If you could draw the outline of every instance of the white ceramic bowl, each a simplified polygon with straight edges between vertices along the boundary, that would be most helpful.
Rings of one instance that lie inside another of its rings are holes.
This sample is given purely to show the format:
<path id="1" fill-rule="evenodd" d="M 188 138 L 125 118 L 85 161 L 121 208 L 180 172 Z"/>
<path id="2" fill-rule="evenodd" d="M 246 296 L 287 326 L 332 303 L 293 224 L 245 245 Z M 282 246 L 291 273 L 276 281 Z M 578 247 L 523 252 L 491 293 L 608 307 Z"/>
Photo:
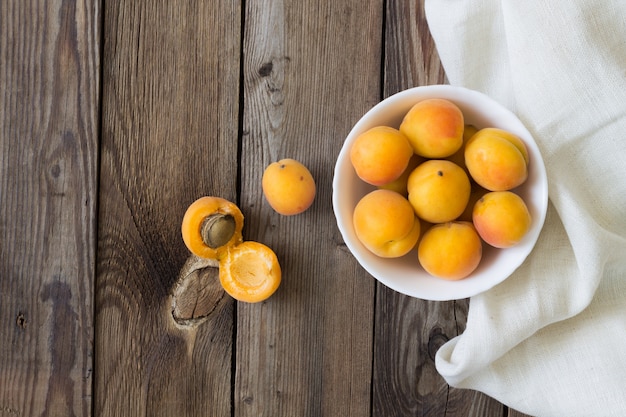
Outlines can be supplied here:
<path id="1" fill-rule="evenodd" d="M 412 88 L 393 95 L 376 105 L 359 120 L 348 135 L 337 159 L 333 182 L 333 207 L 339 229 L 348 248 L 363 268 L 376 279 L 391 289 L 416 298 L 439 301 L 467 298 L 485 291 L 509 277 L 522 263 L 533 249 L 544 223 L 548 200 L 548 188 L 545 167 L 539 150 L 532 136 L 514 114 L 492 99 L 481 93 L 469 89 L 445 85 L 433 85 Z M 479 266 L 469 277 L 459 281 L 449 281 L 433 277 L 424 271 L 419 264 L 415 250 L 400 258 L 390 259 L 378 257 L 365 248 L 356 237 L 351 216 L 359 199 L 374 188 L 358 178 L 350 162 L 349 151 L 352 143 L 359 134 L 375 126 L 384 125 L 398 128 L 403 117 L 415 103 L 428 98 L 443 98 L 454 102 L 463 111 L 466 124 L 474 124 L 477 128 L 492 127 L 505 129 L 519 136 L 526 143 L 530 158 L 528 180 L 515 190 L 526 202 L 532 217 L 532 224 L 528 233 L 518 245 L 507 249 L 497 249 L 483 243 L 483 257 Z"/>

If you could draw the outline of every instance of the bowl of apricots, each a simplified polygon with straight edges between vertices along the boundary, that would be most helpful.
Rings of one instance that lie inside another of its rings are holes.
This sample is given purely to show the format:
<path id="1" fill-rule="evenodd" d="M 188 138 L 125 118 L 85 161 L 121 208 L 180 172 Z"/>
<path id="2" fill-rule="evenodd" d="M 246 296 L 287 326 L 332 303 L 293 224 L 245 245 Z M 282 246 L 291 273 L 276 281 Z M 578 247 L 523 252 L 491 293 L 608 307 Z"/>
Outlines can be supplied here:
<path id="1" fill-rule="evenodd" d="M 477 91 L 448 85 L 431 85 L 404 90 L 385 99 L 369 110 L 355 125 L 345 140 L 336 162 L 333 181 L 333 208 L 339 229 L 346 245 L 362 267 L 381 283 L 394 290 L 412 297 L 436 301 L 463 299 L 484 292 L 508 278 L 525 260 L 531 252 L 543 227 L 548 203 L 548 188 L 546 172 L 540 151 L 532 136 L 515 114 L 491 98 Z"/>

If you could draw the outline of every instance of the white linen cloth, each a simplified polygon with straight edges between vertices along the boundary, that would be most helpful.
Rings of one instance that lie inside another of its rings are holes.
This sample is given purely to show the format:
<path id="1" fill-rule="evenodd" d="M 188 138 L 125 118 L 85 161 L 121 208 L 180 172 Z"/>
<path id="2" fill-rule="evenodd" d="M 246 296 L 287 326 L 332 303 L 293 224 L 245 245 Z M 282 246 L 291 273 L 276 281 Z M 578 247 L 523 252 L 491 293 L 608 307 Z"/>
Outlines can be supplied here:
<path id="1" fill-rule="evenodd" d="M 453 386 L 479 390 L 520 411 L 535 416 L 626 416 L 626 0 L 426 0 L 426 17 L 450 84 L 480 90 L 502 103 L 519 116 L 540 146 L 548 174 L 550 203 L 547 218 L 536 248 L 525 262 L 508 280 L 483 294 L 471 298 L 466 331 L 440 348 L 435 359 L 438 371 Z"/>

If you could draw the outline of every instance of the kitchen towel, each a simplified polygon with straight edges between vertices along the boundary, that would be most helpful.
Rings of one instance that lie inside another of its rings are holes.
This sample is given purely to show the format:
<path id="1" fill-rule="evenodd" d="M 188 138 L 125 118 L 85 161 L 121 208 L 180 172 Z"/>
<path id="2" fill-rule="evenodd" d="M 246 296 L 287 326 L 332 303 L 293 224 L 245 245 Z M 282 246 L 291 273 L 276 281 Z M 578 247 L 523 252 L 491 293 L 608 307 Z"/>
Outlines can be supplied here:
<path id="1" fill-rule="evenodd" d="M 471 298 L 465 333 L 449 341 L 436 353 L 437 370 L 452 386 L 479 390 L 517 410 L 535 416 L 626 416 L 626 2 L 622 0 L 520 0 L 425 0 L 428 24 L 450 84 L 482 91 L 515 112 L 534 137 L 542 153 L 547 170 L 550 201 L 546 221 L 535 250 L 513 275 L 491 290 Z"/>

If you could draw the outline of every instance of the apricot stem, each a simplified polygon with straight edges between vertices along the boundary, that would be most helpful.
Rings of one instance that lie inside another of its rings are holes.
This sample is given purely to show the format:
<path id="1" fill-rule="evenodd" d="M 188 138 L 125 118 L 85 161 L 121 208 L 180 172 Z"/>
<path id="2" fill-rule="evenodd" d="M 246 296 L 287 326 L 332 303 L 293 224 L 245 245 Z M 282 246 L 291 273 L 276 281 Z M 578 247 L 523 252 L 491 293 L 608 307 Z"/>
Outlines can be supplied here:
<path id="1" fill-rule="evenodd" d="M 212 249 L 216 249 L 228 243 L 234 234 L 236 227 L 236 223 L 234 218 L 231 214 L 215 213 L 206 217 L 202 223 L 200 233 L 205 244 Z"/>

